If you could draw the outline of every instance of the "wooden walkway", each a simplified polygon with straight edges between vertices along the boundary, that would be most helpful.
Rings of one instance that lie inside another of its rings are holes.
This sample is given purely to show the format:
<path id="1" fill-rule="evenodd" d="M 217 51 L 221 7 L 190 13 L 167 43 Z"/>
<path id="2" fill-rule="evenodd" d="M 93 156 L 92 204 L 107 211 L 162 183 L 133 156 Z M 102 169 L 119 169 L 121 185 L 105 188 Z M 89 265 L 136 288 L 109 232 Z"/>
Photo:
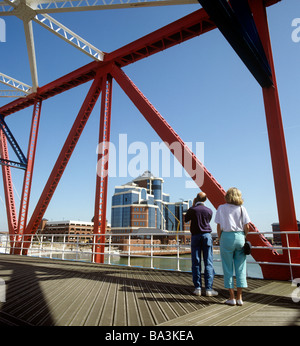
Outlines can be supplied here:
<path id="1" fill-rule="evenodd" d="M 300 326 L 300 303 L 294 303 L 291 298 L 291 294 L 294 289 L 289 282 L 272 281 L 257 279 L 248 279 L 249 288 L 244 291 L 245 305 L 232 307 L 224 305 L 228 293 L 223 287 L 223 277 L 216 276 L 213 287 L 220 292 L 218 297 L 192 296 L 191 274 L 178 272 L 93 264 L 69 261 L 65 261 L 6 255 L 0 255 L 0 277 L 5 283 L 7 301 L 0 303 L 0 325 L 37 326 L 170 326 L 230 325 L 247 326 L 261 325 L 265 326 L 280 325 Z"/>

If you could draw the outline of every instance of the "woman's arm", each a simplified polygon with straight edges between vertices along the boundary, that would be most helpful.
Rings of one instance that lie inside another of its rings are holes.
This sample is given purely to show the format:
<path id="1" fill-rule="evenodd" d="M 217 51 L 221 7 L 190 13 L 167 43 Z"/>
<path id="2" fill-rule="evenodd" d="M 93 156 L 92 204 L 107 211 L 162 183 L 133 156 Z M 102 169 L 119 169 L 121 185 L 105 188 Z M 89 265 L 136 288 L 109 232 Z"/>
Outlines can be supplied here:
<path id="1" fill-rule="evenodd" d="M 249 223 L 248 223 L 244 225 L 244 229 L 245 237 L 246 237 L 249 231 L 250 225 L 249 227 Z"/>

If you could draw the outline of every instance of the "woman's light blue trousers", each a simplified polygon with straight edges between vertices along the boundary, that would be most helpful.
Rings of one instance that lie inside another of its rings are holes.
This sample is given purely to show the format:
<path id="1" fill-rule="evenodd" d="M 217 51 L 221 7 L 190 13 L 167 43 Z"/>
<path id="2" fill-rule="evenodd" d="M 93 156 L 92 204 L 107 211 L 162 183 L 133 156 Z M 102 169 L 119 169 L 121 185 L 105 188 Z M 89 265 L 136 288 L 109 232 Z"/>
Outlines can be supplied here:
<path id="1" fill-rule="evenodd" d="M 224 288 L 234 288 L 234 280 L 233 282 L 234 271 L 235 269 L 236 282 L 236 286 L 242 288 L 247 287 L 246 272 L 246 256 L 243 251 L 243 246 L 245 242 L 245 237 L 244 232 L 225 232 L 223 231 L 221 235 L 220 244 L 220 250 L 223 270 L 224 278 Z"/>

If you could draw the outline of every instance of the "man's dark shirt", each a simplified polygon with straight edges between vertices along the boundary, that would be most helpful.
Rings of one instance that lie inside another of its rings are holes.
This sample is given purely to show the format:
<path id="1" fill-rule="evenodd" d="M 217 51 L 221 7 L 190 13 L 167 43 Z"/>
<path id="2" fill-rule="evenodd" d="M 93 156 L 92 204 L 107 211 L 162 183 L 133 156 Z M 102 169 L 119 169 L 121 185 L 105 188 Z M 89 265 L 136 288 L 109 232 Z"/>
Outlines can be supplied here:
<path id="1" fill-rule="evenodd" d="M 202 203 L 198 203 L 197 205 L 190 208 L 188 210 L 185 216 L 185 222 L 189 222 L 191 220 L 190 230 L 192 234 L 192 235 L 197 234 L 212 232 L 212 230 L 210 226 L 210 222 L 212 218 L 212 214 L 213 214 L 212 210 L 207 207 L 203 204 Z"/>

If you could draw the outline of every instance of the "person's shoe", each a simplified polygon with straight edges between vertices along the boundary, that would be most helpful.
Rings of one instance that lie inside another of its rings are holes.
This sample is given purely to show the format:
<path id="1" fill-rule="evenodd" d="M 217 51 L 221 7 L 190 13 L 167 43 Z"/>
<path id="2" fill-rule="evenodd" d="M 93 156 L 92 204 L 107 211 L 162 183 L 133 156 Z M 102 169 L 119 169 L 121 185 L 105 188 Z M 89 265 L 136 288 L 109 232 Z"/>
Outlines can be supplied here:
<path id="1" fill-rule="evenodd" d="M 208 289 L 207 291 L 206 289 L 206 296 L 212 297 L 213 296 L 217 296 L 218 294 L 218 292 L 212 289 Z"/>
<path id="2" fill-rule="evenodd" d="M 243 304 L 243 300 L 237 300 L 236 302 L 238 306 L 242 306 Z"/>
<path id="3" fill-rule="evenodd" d="M 201 288 L 198 288 L 194 290 L 193 294 L 197 296 L 201 296 Z"/>
<path id="4" fill-rule="evenodd" d="M 228 300 L 224 303 L 231 306 L 235 306 L 236 304 L 236 300 L 234 299 L 229 300 L 231 299 Z"/>

